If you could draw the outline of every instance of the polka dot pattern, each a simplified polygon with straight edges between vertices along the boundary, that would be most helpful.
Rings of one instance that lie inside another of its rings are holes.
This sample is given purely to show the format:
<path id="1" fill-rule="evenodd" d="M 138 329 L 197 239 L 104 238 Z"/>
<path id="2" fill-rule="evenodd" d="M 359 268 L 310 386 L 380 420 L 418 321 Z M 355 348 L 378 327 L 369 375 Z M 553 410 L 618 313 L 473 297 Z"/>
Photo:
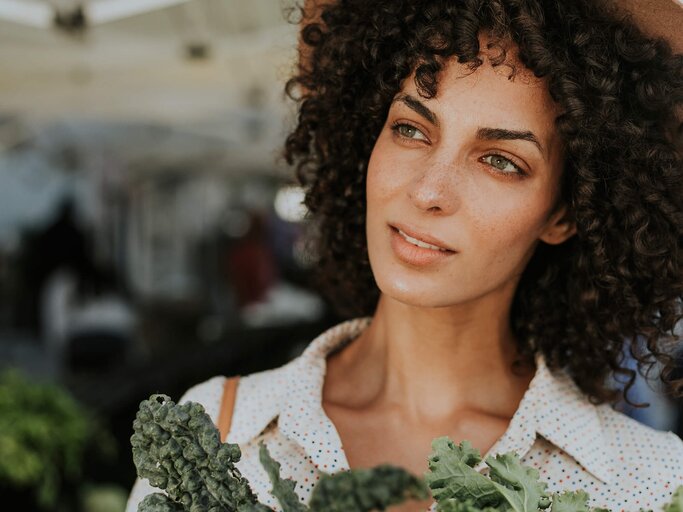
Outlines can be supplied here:
<path id="1" fill-rule="evenodd" d="M 598 406 L 591 404 L 567 373 L 550 373 L 541 354 L 536 357 L 537 370 L 505 432 L 484 457 L 515 451 L 525 464 L 537 468 L 551 492 L 583 489 L 591 495 L 589 505 L 609 508 L 613 512 L 637 511 L 642 508 L 657 511 L 670 499 L 676 487 L 683 484 L 683 441 L 671 432 L 660 432 L 639 423 L 605 404 Z M 260 501 L 278 511 L 282 509 L 270 492 L 271 484 L 258 458 L 258 442 L 264 441 L 273 457 L 281 463 L 281 476 L 297 481 L 296 491 L 303 502 L 308 502 L 312 490 L 322 474 L 349 469 L 339 435 L 321 405 L 327 353 L 353 340 L 368 326 L 371 318 L 365 317 L 342 322 L 319 335 L 298 358 L 278 368 L 243 376 L 239 383 L 228 441 L 240 444 L 243 457 L 236 465 L 251 484 Z M 203 404 L 208 414 L 217 422 L 225 376 L 217 376 L 190 388 L 179 401 L 195 401 Z M 138 503 L 149 493 L 158 491 L 145 480 L 138 479 L 131 492 L 125 512 L 136 512 Z M 482 460 L 475 469 L 487 475 L 488 468 Z"/>

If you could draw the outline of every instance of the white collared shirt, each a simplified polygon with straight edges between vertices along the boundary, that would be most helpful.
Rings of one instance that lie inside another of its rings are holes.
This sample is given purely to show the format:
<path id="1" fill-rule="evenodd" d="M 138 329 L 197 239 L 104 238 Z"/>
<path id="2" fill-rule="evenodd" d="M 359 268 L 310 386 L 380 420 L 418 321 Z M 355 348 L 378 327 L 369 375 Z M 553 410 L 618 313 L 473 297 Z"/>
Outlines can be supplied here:
<path id="1" fill-rule="evenodd" d="M 660 512 L 662 505 L 670 501 L 676 487 L 683 484 L 683 441 L 673 433 L 658 431 L 637 422 L 606 404 L 594 406 L 566 373 L 552 374 L 547 367 L 541 354 L 536 357 L 536 373 L 503 435 L 482 458 L 514 450 L 525 464 L 539 469 L 541 480 L 548 482 L 548 492 L 582 489 L 590 494 L 589 505 L 609 508 L 613 512 L 636 512 L 641 508 Z M 239 444 L 243 456 L 236 466 L 247 479 L 260 501 L 277 511 L 283 510 L 270 492 L 272 487 L 258 456 L 258 442 L 263 439 L 273 458 L 281 463 L 281 476 L 297 481 L 296 491 L 303 502 L 307 502 L 322 470 L 329 473 L 350 469 L 338 433 L 322 407 L 322 392 L 328 353 L 355 338 L 369 325 L 371 317 L 363 317 L 340 323 L 315 338 L 299 357 L 278 368 L 242 376 L 239 383 L 228 442 Z M 178 402 L 199 401 L 217 425 L 225 376 L 216 376 L 189 389 Z M 138 504 L 148 493 L 160 492 L 143 479 L 137 479 L 129 497 L 126 512 L 136 512 Z M 483 460 L 474 468 L 487 475 L 488 469 Z"/>

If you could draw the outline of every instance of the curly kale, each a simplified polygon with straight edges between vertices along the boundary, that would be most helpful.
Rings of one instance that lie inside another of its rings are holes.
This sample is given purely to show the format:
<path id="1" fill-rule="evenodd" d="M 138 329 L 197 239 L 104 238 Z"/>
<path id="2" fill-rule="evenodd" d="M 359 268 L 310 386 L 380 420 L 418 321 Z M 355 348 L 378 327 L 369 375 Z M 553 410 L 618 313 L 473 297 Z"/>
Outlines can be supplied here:
<path id="1" fill-rule="evenodd" d="M 133 457 L 139 477 L 148 479 L 151 485 L 164 490 L 167 494 L 155 493 L 148 496 L 138 505 L 138 512 L 273 512 L 270 508 L 258 502 L 247 481 L 234 465 L 242 457 L 238 444 L 221 443 L 219 432 L 201 405 L 193 402 L 177 405 L 166 395 L 152 395 L 149 400 L 142 401 L 133 425 L 134 433 L 131 438 Z M 368 512 L 372 510 L 381 510 L 410 498 L 427 499 L 430 493 L 423 480 L 398 467 L 383 465 L 375 468 L 323 475 L 314 490 L 310 507 L 303 504 L 294 490 L 297 483 L 280 477 L 280 464 L 271 458 L 265 445 L 260 443 L 260 459 L 273 485 L 272 494 L 277 498 L 285 512 Z"/>
<path id="2" fill-rule="evenodd" d="M 312 510 L 330 512 L 386 510 L 389 506 L 401 503 L 408 499 L 426 499 L 430 497 L 429 490 L 423 480 L 414 476 L 402 469 L 388 464 L 384 464 L 368 469 L 357 469 L 324 476 L 318 483 L 312 493 L 310 505 Z"/>
<path id="3" fill-rule="evenodd" d="M 610 512 L 603 508 L 589 508 L 589 494 L 580 490 L 549 494 L 536 469 L 524 466 L 514 451 L 488 458 L 489 477 L 473 469 L 482 460 L 479 452 L 466 440 L 457 445 L 446 436 L 432 440 L 432 452 L 428 459 L 429 469 L 421 479 L 398 467 L 386 464 L 367 469 L 357 469 L 330 474 L 323 473 L 311 496 L 310 504 L 304 504 L 295 491 L 296 482 L 280 477 L 280 464 L 271 457 L 264 443 L 260 443 L 259 458 L 272 484 L 271 494 L 279 501 L 283 512 L 367 512 L 386 509 L 410 499 L 427 499 L 431 494 L 437 503 L 438 512 Z M 134 433 L 131 438 L 134 462 L 139 476 L 165 492 L 147 495 L 138 507 L 138 512 L 274 512 L 269 506 L 259 503 L 248 482 L 234 465 L 242 458 L 238 444 L 221 443 L 218 430 L 201 405 L 193 402 L 177 405 L 168 396 L 157 394 L 142 402 L 133 425 Z M 683 512 L 683 486 L 679 486 L 663 512 Z"/>
<path id="4" fill-rule="evenodd" d="M 247 507 L 256 504 L 257 500 L 247 481 L 233 464 L 241 459 L 241 452 L 237 444 L 221 443 L 218 430 L 200 404 L 192 402 L 177 405 L 166 395 L 155 394 L 141 403 L 133 425 L 134 433 L 131 437 L 133 457 L 139 477 L 148 479 L 151 485 L 166 490 L 167 498 L 159 494 L 154 498 L 140 504 L 138 510 L 146 512 L 160 512 L 183 510 L 194 512 L 216 512 L 246 510 L 255 510 Z"/>
<path id="5" fill-rule="evenodd" d="M 323 473 L 312 494 L 309 506 L 303 505 L 294 491 L 295 482 L 289 479 L 281 480 L 279 474 L 279 464 L 271 458 L 265 445 L 260 442 L 260 460 L 266 470 L 273 485 L 273 494 L 286 512 L 363 512 L 375 510 L 385 510 L 388 506 L 398 504 L 408 499 L 425 499 L 429 497 L 429 491 L 424 481 L 412 475 L 403 469 L 387 464 L 380 465 L 370 469 L 358 469 L 331 474 Z"/>

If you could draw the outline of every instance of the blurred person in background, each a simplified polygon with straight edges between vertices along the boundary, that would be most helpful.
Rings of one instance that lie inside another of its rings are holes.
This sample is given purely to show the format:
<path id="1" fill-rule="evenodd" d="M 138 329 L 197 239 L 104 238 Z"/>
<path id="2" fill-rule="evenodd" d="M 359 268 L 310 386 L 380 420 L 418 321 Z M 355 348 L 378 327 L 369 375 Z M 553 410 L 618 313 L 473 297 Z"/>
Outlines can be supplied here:
<path id="1" fill-rule="evenodd" d="M 38 325 L 47 353 L 55 361 L 58 373 L 62 374 L 65 370 L 88 369 L 95 371 L 123 362 L 129 355 L 135 326 L 135 314 L 119 285 L 120 281 L 113 267 L 96 262 L 86 231 L 78 224 L 75 213 L 75 204 L 72 198 L 66 197 L 60 204 L 54 221 L 36 236 L 29 252 L 29 277 L 37 293 Z"/>
<path id="2" fill-rule="evenodd" d="M 57 273 L 66 269 L 74 273 L 91 273 L 92 261 L 90 241 L 85 229 L 77 220 L 75 200 L 66 195 L 57 206 L 53 220 L 40 230 L 25 233 L 24 238 L 22 262 L 22 280 L 25 285 L 22 289 L 25 296 L 21 303 L 21 316 L 26 324 L 34 329 L 43 338 L 52 335 L 45 332 L 46 327 L 43 325 L 44 315 L 41 311 L 41 297 L 44 293 L 46 286 L 59 287 Z M 49 283 L 54 278 L 56 282 Z"/>
<path id="3" fill-rule="evenodd" d="M 238 307 L 243 308 L 250 304 L 264 300 L 269 289 L 271 289 L 277 279 L 277 270 L 272 250 L 268 244 L 269 237 L 265 213 L 252 210 L 249 214 L 249 226 L 245 235 L 233 242 L 229 252 L 225 256 L 225 270 L 234 289 Z"/>

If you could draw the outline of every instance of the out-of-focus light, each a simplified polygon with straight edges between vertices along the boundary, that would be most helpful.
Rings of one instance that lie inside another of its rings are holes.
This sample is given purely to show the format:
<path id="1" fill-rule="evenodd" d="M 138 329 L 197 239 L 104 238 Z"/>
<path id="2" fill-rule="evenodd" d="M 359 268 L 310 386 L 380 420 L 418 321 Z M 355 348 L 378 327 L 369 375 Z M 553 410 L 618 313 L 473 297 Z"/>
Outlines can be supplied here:
<path id="1" fill-rule="evenodd" d="M 284 220 L 290 222 L 300 222 L 306 217 L 307 209 L 303 202 L 305 195 L 304 191 L 301 187 L 293 186 L 287 186 L 280 189 L 276 194 L 274 205 L 275 210 L 278 216 Z"/>

